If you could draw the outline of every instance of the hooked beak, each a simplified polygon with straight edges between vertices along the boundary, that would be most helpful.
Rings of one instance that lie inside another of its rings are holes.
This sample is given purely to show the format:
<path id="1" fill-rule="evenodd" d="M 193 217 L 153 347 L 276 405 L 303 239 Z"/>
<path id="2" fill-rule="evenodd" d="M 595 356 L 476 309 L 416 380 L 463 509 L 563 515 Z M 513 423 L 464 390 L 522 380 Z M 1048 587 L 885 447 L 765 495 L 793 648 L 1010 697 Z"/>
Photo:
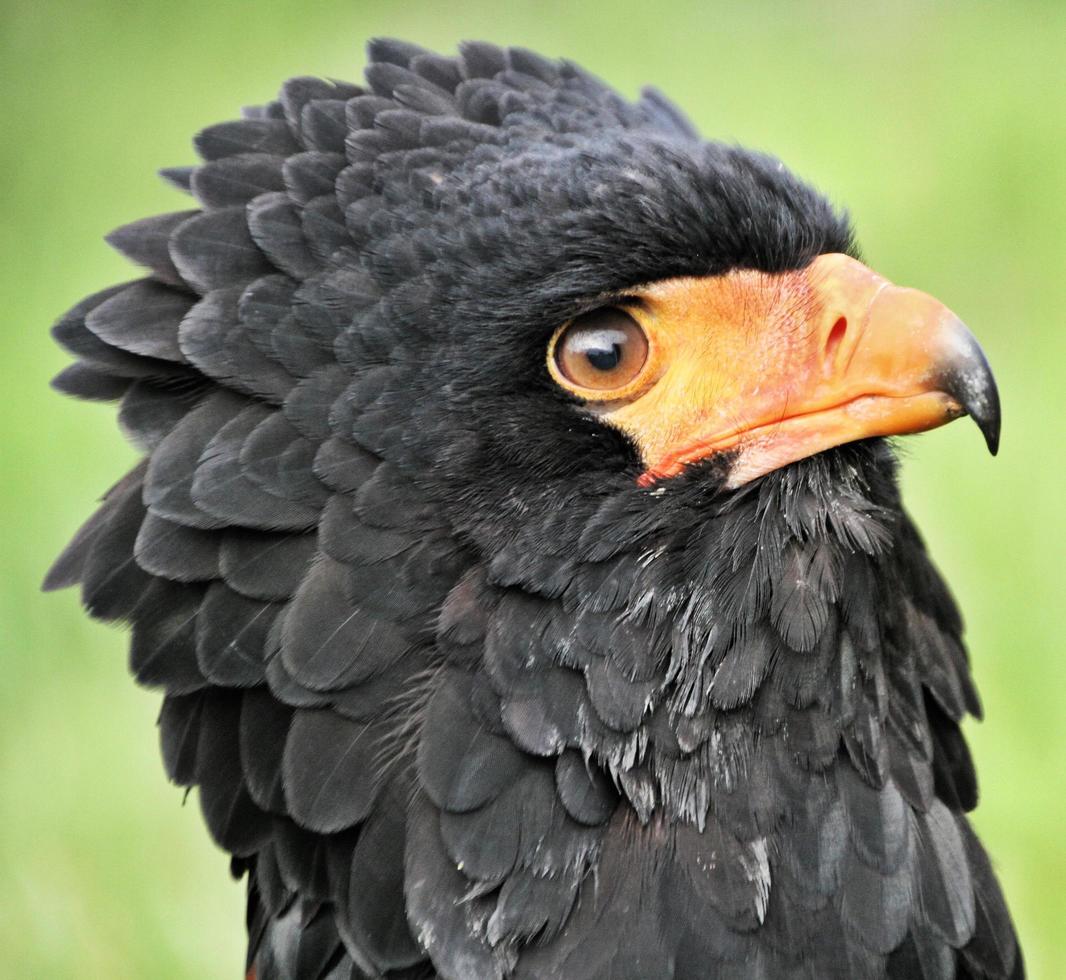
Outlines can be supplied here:
<path id="1" fill-rule="evenodd" d="M 926 293 L 893 285 L 861 263 L 840 253 L 819 256 L 803 270 L 774 275 L 744 270 L 713 277 L 666 280 L 636 292 L 643 308 L 635 312 L 656 351 L 657 375 L 644 393 L 601 414 L 635 438 L 647 466 L 639 481 L 645 486 L 676 474 L 692 462 L 726 451 L 732 456 L 728 485 L 736 487 L 789 463 L 841 444 L 866 438 L 922 432 L 969 413 L 979 427 L 992 454 L 999 448 L 1000 400 L 989 365 L 977 341 L 958 317 Z"/>

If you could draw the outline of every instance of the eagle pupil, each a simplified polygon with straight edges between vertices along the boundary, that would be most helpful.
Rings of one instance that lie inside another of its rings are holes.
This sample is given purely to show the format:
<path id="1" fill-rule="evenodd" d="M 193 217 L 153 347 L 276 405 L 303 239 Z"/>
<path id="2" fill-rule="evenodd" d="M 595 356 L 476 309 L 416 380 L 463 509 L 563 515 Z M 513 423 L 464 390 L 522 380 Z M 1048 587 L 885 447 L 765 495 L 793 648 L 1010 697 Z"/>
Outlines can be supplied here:
<path id="1" fill-rule="evenodd" d="M 565 381 L 581 387 L 607 393 L 621 389 L 638 377 L 647 360 L 648 350 L 647 338 L 640 326 L 628 312 L 615 307 L 606 307 L 591 311 L 576 318 L 563 328 L 554 346 L 555 368 Z"/>
<path id="2" fill-rule="evenodd" d="M 606 372 L 614 370 L 620 363 L 622 356 L 622 344 L 614 343 L 609 348 L 605 347 L 586 351 L 586 357 L 589 362 L 596 370 Z"/>

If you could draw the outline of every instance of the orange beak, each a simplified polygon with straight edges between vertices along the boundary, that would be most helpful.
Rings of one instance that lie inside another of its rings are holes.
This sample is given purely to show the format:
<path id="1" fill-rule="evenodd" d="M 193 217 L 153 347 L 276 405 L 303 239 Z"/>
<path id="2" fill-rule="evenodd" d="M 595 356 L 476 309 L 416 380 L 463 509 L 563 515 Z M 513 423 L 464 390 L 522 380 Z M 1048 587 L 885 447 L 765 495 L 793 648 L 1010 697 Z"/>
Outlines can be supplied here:
<path id="1" fill-rule="evenodd" d="M 648 388 L 622 405 L 601 407 L 599 414 L 631 435 L 641 449 L 647 468 L 639 480 L 644 486 L 678 473 L 688 464 L 718 453 L 731 453 L 729 486 L 738 486 L 789 463 L 852 440 L 925 431 L 970 413 L 995 455 L 1001 426 L 997 388 L 984 355 L 971 333 L 951 311 L 925 293 L 895 286 L 845 254 L 820 255 L 803 270 L 774 275 L 742 270 L 723 276 L 667 280 L 636 292 L 640 307 L 632 312 L 647 333 L 652 353 Z"/>

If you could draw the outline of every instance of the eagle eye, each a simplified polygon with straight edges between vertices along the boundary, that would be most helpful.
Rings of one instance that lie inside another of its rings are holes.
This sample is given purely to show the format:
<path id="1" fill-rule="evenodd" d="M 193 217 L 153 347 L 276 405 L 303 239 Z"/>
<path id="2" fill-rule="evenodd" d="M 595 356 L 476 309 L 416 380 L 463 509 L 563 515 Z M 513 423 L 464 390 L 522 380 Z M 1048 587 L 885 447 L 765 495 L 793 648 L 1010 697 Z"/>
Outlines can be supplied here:
<path id="1" fill-rule="evenodd" d="M 618 307 L 602 307 L 576 317 L 557 332 L 550 349 L 550 360 L 557 380 L 575 393 L 591 397 L 617 397 L 638 378 L 648 361 L 649 345 L 645 332 L 631 315 Z"/>

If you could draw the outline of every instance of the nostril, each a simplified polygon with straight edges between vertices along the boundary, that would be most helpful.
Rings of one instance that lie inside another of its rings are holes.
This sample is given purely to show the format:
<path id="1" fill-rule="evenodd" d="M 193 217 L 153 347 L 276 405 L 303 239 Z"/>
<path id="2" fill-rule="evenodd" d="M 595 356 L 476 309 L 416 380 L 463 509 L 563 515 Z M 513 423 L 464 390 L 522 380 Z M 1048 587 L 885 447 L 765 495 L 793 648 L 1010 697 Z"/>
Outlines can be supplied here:
<path id="1" fill-rule="evenodd" d="M 830 331 L 825 344 L 825 356 L 827 362 L 832 363 L 835 358 L 836 352 L 844 338 L 848 327 L 847 318 L 841 315 L 836 321 Z"/>

